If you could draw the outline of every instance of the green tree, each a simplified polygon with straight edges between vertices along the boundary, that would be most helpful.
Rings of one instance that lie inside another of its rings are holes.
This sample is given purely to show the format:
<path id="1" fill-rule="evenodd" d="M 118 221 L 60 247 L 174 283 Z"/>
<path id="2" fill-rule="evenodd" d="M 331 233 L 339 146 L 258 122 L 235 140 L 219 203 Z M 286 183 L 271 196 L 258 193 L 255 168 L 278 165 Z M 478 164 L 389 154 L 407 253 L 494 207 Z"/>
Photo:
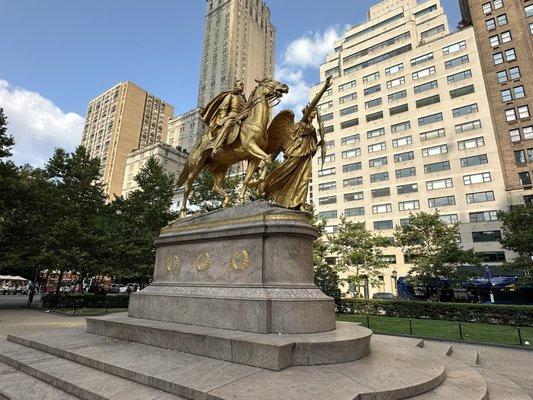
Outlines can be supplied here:
<path id="1" fill-rule="evenodd" d="M 332 244 L 331 248 L 332 252 L 338 256 L 337 271 L 347 273 L 355 270 L 355 275 L 350 275 L 346 280 L 358 286 L 369 284 L 373 286 L 379 284 L 380 282 L 378 277 L 383 274 L 383 270 L 388 267 L 388 263 L 384 260 L 383 255 L 382 248 L 390 246 L 388 239 L 368 232 L 364 223 L 348 221 L 344 216 L 339 227 L 339 231 L 332 239 Z"/>
<path id="2" fill-rule="evenodd" d="M 533 284 L 533 204 L 515 205 L 510 207 L 509 211 L 505 212 L 502 211 L 498 213 L 498 217 L 502 222 L 502 230 L 503 234 L 500 242 L 504 248 L 516 252 L 519 256 L 504 265 L 510 268 L 523 270 L 524 274 L 522 281 L 523 284 L 529 285 Z"/>
<path id="3" fill-rule="evenodd" d="M 170 174 L 165 173 L 162 166 L 155 158 L 151 157 L 135 178 L 138 185 L 138 189 L 130 193 L 126 199 L 120 197 L 110 206 L 111 215 L 106 221 L 108 226 L 103 230 L 107 231 L 108 239 L 104 245 L 105 249 L 103 252 L 107 253 L 109 258 L 109 273 L 119 277 L 136 278 L 146 281 L 152 274 L 155 261 L 155 249 L 153 243 L 154 239 L 158 237 L 161 229 L 178 216 L 171 209 L 176 190 L 175 177 Z"/>
<path id="4" fill-rule="evenodd" d="M 396 243 L 402 247 L 404 255 L 410 259 L 413 265 L 409 272 L 410 279 L 417 284 L 424 285 L 432 288 L 430 294 L 439 299 L 443 289 L 438 279 L 445 278 L 453 285 L 457 285 L 469 277 L 477 275 L 475 271 L 463 267 L 475 265 L 479 267 L 479 262 L 472 249 L 464 250 L 460 242 L 459 223 L 447 224 L 442 221 L 437 210 L 433 214 L 422 212 L 410 215 L 408 223 L 396 227 L 395 234 Z"/>
<path id="5" fill-rule="evenodd" d="M 15 144 L 13 136 L 8 135 L 7 130 L 7 121 L 2 108 L 0 108 L 0 162 L 5 162 L 3 159 L 11 157 L 12 153 L 11 149 Z"/>
<path id="6" fill-rule="evenodd" d="M 12 154 L 12 148 L 14 145 L 14 141 L 13 137 L 8 135 L 7 130 L 7 121 L 2 108 L 0 108 L 0 224 L 6 217 L 6 213 L 13 209 L 16 195 L 15 190 L 18 183 L 18 171 L 13 162 L 9 159 Z M 0 225 L 0 230 L 2 229 Z"/>
<path id="7" fill-rule="evenodd" d="M 189 209 L 190 213 L 199 211 L 204 212 L 214 211 L 222 207 L 223 198 L 219 193 L 214 190 L 214 176 L 210 171 L 204 170 L 198 177 L 194 184 L 193 192 L 189 198 Z M 228 206 L 232 206 L 238 203 L 238 188 L 242 178 L 236 177 L 229 177 L 227 176 L 223 183 L 223 189 L 229 196 L 229 201 Z"/>

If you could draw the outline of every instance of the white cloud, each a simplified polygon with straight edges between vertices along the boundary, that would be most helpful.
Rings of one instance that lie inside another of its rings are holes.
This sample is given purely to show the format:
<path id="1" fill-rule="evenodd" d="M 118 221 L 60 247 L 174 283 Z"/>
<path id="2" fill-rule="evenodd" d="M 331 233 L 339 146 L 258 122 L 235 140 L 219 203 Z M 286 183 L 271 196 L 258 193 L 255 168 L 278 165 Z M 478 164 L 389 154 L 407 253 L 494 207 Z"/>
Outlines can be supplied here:
<path id="1" fill-rule="evenodd" d="M 318 81 L 318 69 L 325 60 L 325 57 L 334 50 L 334 43 L 341 38 L 342 30 L 338 25 L 327 29 L 323 32 L 310 32 L 294 40 L 287 45 L 283 54 L 281 64 L 276 66 L 276 79 L 289 85 L 290 89 L 289 94 L 285 95 L 277 109 L 289 108 L 293 110 L 297 116 L 301 116 L 301 111 L 305 105 L 309 102 L 309 93 L 311 86 L 304 78 L 304 70 L 312 69 L 316 76 L 316 81 Z"/>
<path id="2" fill-rule="evenodd" d="M 338 26 L 327 28 L 323 33 L 317 32 L 309 33 L 295 40 L 288 45 L 284 53 L 283 62 L 287 65 L 300 68 L 313 67 L 315 68 L 324 62 L 326 55 L 332 52 L 334 48 L 334 43 L 342 37 Z"/>
<path id="3" fill-rule="evenodd" d="M 43 166 L 53 153 L 55 147 L 62 147 L 71 152 L 80 144 L 84 121 L 83 117 L 75 113 L 65 113 L 51 101 L 45 98 L 38 93 L 14 86 L 5 81 L 0 79 L 0 105 L 3 109 L 8 121 L 8 133 L 15 137 L 15 145 L 13 151 L 13 159 L 16 164 L 20 165 L 28 163 L 33 166 Z"/>

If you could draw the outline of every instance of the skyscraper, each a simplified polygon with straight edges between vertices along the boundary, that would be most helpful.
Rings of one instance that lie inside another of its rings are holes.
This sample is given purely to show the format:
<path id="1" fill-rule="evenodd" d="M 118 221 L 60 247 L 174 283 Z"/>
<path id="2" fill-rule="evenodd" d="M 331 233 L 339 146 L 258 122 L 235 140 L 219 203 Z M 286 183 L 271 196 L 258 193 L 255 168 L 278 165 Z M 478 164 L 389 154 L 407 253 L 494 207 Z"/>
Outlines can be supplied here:
<path id="1" fill-rule="evenodd" d="M 460 0 L 464 25 L 473 25 L 480 54 L 493 122 L 496 130 L 506 186 L 513 205 L 533 201 L 533 186 L 532 182 L 533 164 L 533 124 L 532 120 L 533 106 L 533 73 L 531 69 L 533 65 L 533 1 L 527 0 Z"/>
<path id="2" fill-rule="evenodd" d="M 498 242 L 501 232 L 496 213 L 508 205 L 496 137 L 493 127 L 474 30 L 470 27 L 450 34 L 446 16 L 439 0 L 385 0 L 370 9 L 368 21 L 348 29 L 319 70 L 322 83 L 328 75 L 333 77 L 333 84 L 319 105 L 324 125 L 327 152 L 323 161 L 316 156 L 310 196 L 320 217 L 327 220 L 327 231 L 336 232 L 342 215 L 350 220 L 365 222 L 368 229 L 387 237 L 392 237 L 395 226 L 406 222 L 411 212 L 439 210 L 442 219 L 448 223 L 461 222 L 461 239 L 465 248 L 473 248 L 487 263 L 500 262 L 509 256 Z M 399 248 L 391 247 L 383 251 L 390 265 L 373 291 L 394 291 L 395 277 L 405 275 L 410 267 Z"/>
<path id="3" fill-rule="evenodd" d="M 206 10 L 203 46 L 198 97 L 198 107 L 204 107 L 214 96 L 223 91 L 232 90 L 235 82 L 239 80 L 244 81 L 247 98 L 256 85 L 255 80 L 274 76 L 275 66 L 275 61 L 274 57 L 276 32 L 270 20 L 270 11 L 263 0 L 206 0 Z M 172 125 L 180 129 L 172 129 L 172 136 L 168 138 L 176 145 L 179 144 L 189 152 L 196 141 L 197 137 L 203 133 L 204 125 L 200 120 L 197 108 L 178 116 L 173 120 Z"/>
<path id="4" fill-rule="evenodd" d="M 122 82 L 101 94 L 89 103 L 81 144 L 86 148 L 91 156 L 101 158 L 101 178 L 104 185 L 105 192 L 111 199 L 122 193 L 127 154 L 133 151 L 166 140 L 169 121 L 173 114 L 173 107 L 139 87 L 131 82 Z"/>

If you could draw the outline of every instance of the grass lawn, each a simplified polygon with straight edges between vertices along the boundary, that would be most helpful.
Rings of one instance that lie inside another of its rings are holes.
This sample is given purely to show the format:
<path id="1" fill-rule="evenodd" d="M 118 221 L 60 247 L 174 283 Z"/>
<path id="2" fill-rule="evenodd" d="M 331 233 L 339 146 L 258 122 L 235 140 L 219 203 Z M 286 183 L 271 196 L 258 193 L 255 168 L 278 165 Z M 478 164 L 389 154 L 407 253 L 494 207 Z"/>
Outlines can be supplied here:
<path id="1" fill-rule="evenodd" d="M 75 309 L 71 308 L 58 308 L 51 311 L 67 315 L 84 316 L 97 316 L 114 313 L 127 311 L 127 308 L 108 308 L 106 313 L 106 308 L 79 308 Z"/>
<path id="2" fill-rule="evenodd" d="M 518 334 L 517 327 L 506 325 L 497 325 L 478 323 L 461 322 L 463 340 L 469 341 L 520 346 Z M 444 339 L 449 339 L 460 340 L 459 322 L 453 321 L 431 320 L 411 319 L 413 337 L 420 336 Z M 410 335 L 409 323 L 409 319 L 405 318 L 374 316 L 370 316 L 370 328 L 376 333 L 403 334 Z M 337 321 L 358 322 L 364 326 L 368 325 L 366 316 L 347 314 L 337 314 Z M 533 327 L 520 327 L 523 342 L 529 341 L 529 346 L 533 346 Z"/>

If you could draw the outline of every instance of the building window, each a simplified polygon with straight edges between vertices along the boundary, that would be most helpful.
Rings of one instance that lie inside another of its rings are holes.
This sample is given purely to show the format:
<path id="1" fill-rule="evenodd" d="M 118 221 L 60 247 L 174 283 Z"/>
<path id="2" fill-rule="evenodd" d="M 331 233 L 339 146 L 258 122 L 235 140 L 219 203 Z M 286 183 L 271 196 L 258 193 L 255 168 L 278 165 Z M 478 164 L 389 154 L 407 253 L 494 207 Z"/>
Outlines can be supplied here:
<path id="1" fill-rule="evenodd" d="M 422 32 L 421 35 L 421 39 L 425 39 L 432 36 L 436 35 L 441 32 L 445 31 L 445 27 L 443 24 Z"/>
<path id="2" fill-rule="evenodd" d="M 321 164 L 322 162 L 326 163 L 335 161 L 335 154 L 327 154 L 329 155 L 325 155 L 323 161 L 321 157 L 318 157 L 317 162 L 318 160 L 318 164 Z"/>
<path id="3" fill-rule="evenodd" d="M 324 205 L 333 204 L 337 203 L 337 198 L 334 194 L 333 196 L 328 196 L 319 198 L 319 205 Z"/>
<path id="4" fill-rule="evenodd" d="M 388 230 L 393 229 L 393 221 L 391 220 L 386 220 L 384 221 L 374 221 L 373 226 L 374 224 L 374 230 Z"/>
<path id="5" fill-rule="evenodd" d="M 346 83 L 342 84 L 338 86 L 338 91 L 341 92 L 347 90 L 356 86 L 356 80 L 353 80 Z"/>
<path id="6" fill-rule="evenodd" d="M 420 204 L 419 200 L 413 200 L 409 201 L 399 202 L 398 205 L 399 211 L 403 211 L 414 210 L 420 209 Z"/>
<path id="7" fill-rule="evenodd" d="M 356 149 L 351 149 L 343 151 L 341 152 L 342 159 L 351 158 L 351 157 L 360 156 L 361 154 L 361 149 L 359 148 L 354 148 Z"/>
<path id="8" fill-rule="evenodd" d="M 379 157 L 381 158 L 377 158 L 369 160 L 369 166 L 372 167 L 377 167 L 385 165 L 387 165 L 387 157 Z"/>
<path id="9" fill-rule="evenodd" d="M 448 84 L 452 84 L 466 79 L 472 77 L 472 74 L 470 69 L 451 75 L 448 76 L 447 79 Z"/>
<path id="10" fill-rule="evenodd" d="M 524 140 L 533 139 L 533 126 L 529 126 L 527 127 L 523 127 L 522 130 Z"/>
<path id="11" fill-rule="evenodd" d="M 391 126 L 391 131 L 392 133 L 396 133 L 406 131 L 410 129 L 411 127 L 410 121 L 405 121 L 407 122 L 403 122 L 395 124 Z"/>
<path id="12" fill-rule="evenodd" d="M 385 69 L 385 74 L 387 75 L 391 75 L 400 72 L 404 70 L 404 66 L 403 63 L 400 63 L 393 66 L 389 67 Z"/>
<path id="13" fill-rule="evenodd" d="M 427 173 L 433 173 L 448 170 L 450 170 L 451 166 L 449 161 L 441 161 L 443 162 L 439 162 L 427 164 L 424 165 L 424 172 Z"/>
<path id="14" fill-rule="evenodd" d="M 403 104 L 389 109 L 389 112 L 391 116 L 394 115 L 408 111 L 408 104 Z"/>
<path id="15" fill-rule="evenodd" d="M 407 151 L 409 152 L 399 153 L 394 155 L 394 160 L 396 163 L 401 162 L 402 162 L 414 159 L 414 152 L 412 151 Z"/>
<path id="16" fill-rule="evenodd" d="M 388 101 L 391 102 L 397 101 L 403 98 L 407 97 L 407 91 L 405 90 L 401 90 L 403 91 L 396 92 L 388 95 Z"/>
<path id="17" fill-rule="evenodd" d="M 388 213 L 392 212 L 392 204 L 388 203 L 387 204 L 383 204 L 375 205 L 372 206 L 372 212 L 373 214 Z"/>
<path id="18" fill-rule="evenodd" d="M 453 224 L 459 222 L 457 214 L 443 214 L 445 215 L 440 215 L 440 219 L 443 223 L 448 224 Z"/>
<path id="19" fill-rule="evenodd" d="M 484 183 L 491 182 L 491 176 L 490 172 L 484 172 L 486 173 L 482 173 L 467 175 L 463 176 L 463 179 L 464 185 L 470 185 L 480 183 Z"/>
<path id="20" fill-rule="evenodd" d="M 502 238 L 501 231 L 499 230 L 493 230 L 489 231 L 476 231 L 472 232 L 472 236 L 473 242 L 491 242 L 498 241 Z"/>
<path id="21" fill-rule="evenodd" d="M 431 208 L 443 207 L 448 206 L 456 205 L 455 196 L 451 195 L 453 196 L 446 196 L 433 198 L 429 198 L 428 201 L 428 207 Z"/>
<path id="22" fill-rule="evenodd" d="M 359 134 L 356 134 L 352 135 L 341 138 L 341 145 L 346 145 L 353 144 L 359 142 L 360 138 L 359 139 Z"/>
<path id="23" fill-rule="evenodd" d="M 344 194 L 344 200 L 345 202 L 349 202 L 354 201 L 361 200 L 365 197 L 364 196 L 362 191 L 358 192 L 356 192 L 348 193 Z"/>
<path id="24" fill-rule="evenodd" d="M 475 255 L 483 262 L 491 262 L 489 263 L 498 262 L 506 262 L 505 253 L 502 251 L 499 252 L 476 252 Z"/>
<path id="25" fill-rule="evenodd" d="M 366 115 L 366 121 L 369 122 L 384 118 L 383 117 L 383 111 L 380 111 L 378 112 Z"/>
<path id="26" fill-rule="evenodd" d="M 514 108 L 512 109 L 505 110 L 505 112 L 506 120 L 509 122 L 515 121 L 517 119 L 516 115 L 516 111 Z"/>
<path id="27" fill-rule="evenodd" d="M 371 194 L 372 198 L 376 198 L 381 197 L 390 196 L 390 188 L 388 187 L 384 188 L 373 189 L 371 190 Z"/>
<path id="28" fill-rule="evenodd" d="M 323 191 L 334 190 L 336 189 L 336 182 L 334 181 L 330 182 L 321 183 L 318 185 L 319 191 Z"/>
<path id="29" fill-rule="evenodd" d="M 350 93 L 352 94 L 345 95 L 339 98 L 339 104 L 344 104 L 344 103 L 352 101 L 357 99 L 357 94 L 355 93 Z"/>
<path id="30" fill-rule="evenodd" d="M 358 111 L 358 106 L 356 105 L 354 105 L 340 110 L 340 115 L 341 117 L 355 113 Z"/>
<path id="31" fill-rule="evenodd" d="M 396 178 L 403 178 L 407 177 L 416 176 L 416 168 L 414 167 L 409 167 L 407 168 L 399 169 L 395 171 Z"/>
<path id="32" fill-rule="evenodd" d="M 434 59 L 434 56 L 432 52 L 417 57 L 410 60 L 411 66 L 413 66 L 421 64 Z"/>
<path id="33" fill-rule="evenodd" d="M 360 162 L 355 162 L 357 163 L 352 163 L 344 165 L 343 166 L 343 173 L 354 172 L 352 171 L 360 170 L 362 167 L 362 163 Z"/>
<path id="34" fill-rule="evenodd" d="M 485 21 L 486 25 L 486 27 L 489 31 L 495 29 L 496 27 L 495 19 L 493 18 L 492 18 Z"/>
<path id="35" fill-rule="evenodd" d="M 368 109 L 376 107 L 381 105 L 382 103 L 382 97 L 378 98 L 365 102 L 365 109 Z"/>
<path id="36" fill-rule="evenodd" d="M 454 68 L 463 64 L 469 63 L 469 57 L 468 55 L 465 55 L 461 56 L 445 62 L 445 69 L 449 69 Z"/>
<path id="37" fill-rule="evenodd" d="M 443 55 L 446 55 L 451 54 L 464 49 L 466 48 L 466 41 L 462 41 L 445 47 L 442 50 Z"/>
<path id="38" fill-rule="evenodd" d="M 384 150 L 386 149 L 386 142 L 382 142 L 374 144 L 368 146 L 368 153 L 371 153 Z"/>
<path id="39" fill-rule="evenodd" d="M 506 31 L 501 33 L 501 39 L 502 43 L 506 43 L 511 41 L 512 40 L 511 31 Z"/>
<path id="40" fill-rule="evenodd" d="M 526 106 L 521 106 L 517 108 L 519 118 L 521 119 L 528 118 L 530 115 L 529 108 L 526 104 Z"/>
<path id="41" fill-rule="evenodd" d="M 520 182 L 522 186 L 530 185 L 532 184 L 531 177 L 529 172 L 525 171 L 526 172 L 522 172 L 518 173 L 518 177 Z"/>
<path id="42" fill-rule="evenodd" d="M 413 80 L 417 80 L 422 78 L 436 73 L 436 70 L 434 66 L 432 66 L 412 73 L 412 78 Z"/>
<path id="43" fill-rule="evenodd" d="M 441 189 L 445 188 L 449 188 L 453 187 L 453 182 L 452 178 L 446 178 L 444 179 L 434 180 L 426 182 L 426 190 L 429 191 Z"/>
<path id="44" fill-rule="evenodd" d="M 359 123 L 358 118 L 357 118 L 342 122 L 341 123 L 341 129 L 345 129 L 353 127 L 358 125 Z"/>
<path id="45" fill-rule="evenodd" d="M 462 158 L 460 159 L 461 167 L 469 167 L 478 165 L 487 164 L 488 162 L 488 158 L 486 154 L 481 154 L 483 155 L 479 155 Z"/>
<path id="46" fill-rule="evenodd" d="M 498 35 L 494 35 L 494 36 L 489 37 L 490 46 L 494 48 L 499 46 L 500 44 L 499 36 Z"/>
<path id="47" fill-rule="evenodd" d="M 525 10 L 526 17 L 530 17 L 533 16 L 533 4 L 532 4 L 525 6 L 524 10 Z"/>
<path id="48" fill-rule="evenodd" d="M 500 26 L 506 25 L 508 22 L 506 14 L 502 14 L 498 16 L 497 17 L 497 24 Z"/>
<path id="49" fill-rule="evenodd" d="M 352 178 L 344 179 L 343 182 L 343 187 L 347 187 L 358 186 L 363 184 L 363 180 L 362 177 L 354 177 Z"/>
<path id="50" fill-rule="evenodd" d="M 416 101 L 416 106 L 417 108 L 421 108 L 427 106 L 441 102 L 440 101 L 440 97 L 439 95 L 435 95 L 433 96 L 427 97 Z"/>
<path id="51" fill-rule="evenodd" d="M 502 8 L 504 4 L 503 5 L 503 0 L 493 0 L 494 5 L 494 9 L 497 9 Z"/>
<path id="52" fill-rule="evenodd" d="M 363 78 L 363 83 L 367 83 L 375 81 L 379 79 L 380 78 L 380 74 L 379 71 L 365 76 Z"/>
<path id="53" fill-rule="evenodd" d="M 470 85 L 463 87 L 452 90 L 449 92 L 452 99 L 455 98 L 470 94 L 475 92 L 475 90 L 474 85 Z"/>
<path id="54" fill-rule="evenodd" d="M 505 83 L 508 81 L 507 72 L 508 71 L 505 70 L 497 72 L 497 74 L 498 82 L 501 84 Z"/>
<path id="55" fill-rule="evenodd" d="M 453 116 L 455 118 L 466 115 L 478 112 L 479 111 L 477 103 L 457 108 L 452 110 Z"/>
<path id="56" fill-rule="evenodd" d="M 420 141 L 424 141 L 446 136 L 445 135 L 445 131 L 442 127 L 441 129 L 438 129 L 421 133 L 420 134 Z"/>
<path id="57" fill-rule="evenodd" d="M 525 98 L 525 91 L 524 86 L 518 86 L 513 88 L 514 96 L 515 99 Z"/>
<path id="58" fill-rule="evenodd" d="M 480 120 L 477 120 L 473 121 L 461 124 L 455 125 L 455 133 L 458 134 L 474 130 L 481 129 L 482 125 Z"/>
<path id="59" fill-rule="evenodd" d="M 502 100 L 503 102 L 507 102 L 512 101 L 512 96 L 511 89 L 508 89 L 501 91 Z"/>
<path id="60" fill-rule="evenodd" d="M 397 139 L 393 139 L 392 144 L 393 147 L 399 147 L 411 144 L 412 142 L 412 136 L 408 136 L 400 138 Z"/>
<path id="61" fill-rule="evenodd" d="M 433 123 L 438 122 L 443 120 L 443 114 L 441 113 L 437 113 L 435 114 L 434 114 L 418 118 L 418 125 L 421 126 L 427 125 Z"/>
<path id="62" fill-rule="evenodd" d="M 494 193 L 493 191 L 487 191 L 483 192 L 479 192 L 466 194 L 466 199 L 468 204 L 487 202 L 493 201 L 495 200 Z"/>
<path id="63" fill-rule="evenodd" d="M 482 4 L 482 7 L 484 14 L 487 14 L 491 12 L 492 10 L 492 6 L 490 2 Z"/>
<path id="64" fill-rule="evenodd" d="M 331 167 L 333 168 L 328 168 L 319 170 L 318 172 L 318 176 L 321 177 L 326 176 L 333 175 L 337 172 L 335 172 L 335 167 Z"/>
<path id="65" fill-rule="evenodd" d="M 456 142 L 458 143 L 458 149 L 460 150 L 464 150 L 472 148 L 481 147 L 485 145 L 484 139 L 482 136 L 470 139 L 469 139 Z"/>
<path id="66" fill-rule="evenodd" d="M 386 82 L 386 87 L 389 89 L 399 86 L 405 83 L 405 77 L 402 76 L 402 77 L 397 78 Z"/>
<path id="67" fill-rule="evenodd" d="M 414 183 L 414 184 L 397 185 L 397 193 L 398 195 L 412 193 L 418 192 L 418 184 Z"/>
<path id="68" fill-rule="evenodd" d="M 373 94 L 381 91 L 381 85 L 377 85 L 364 89 L 364 94 L 365 96 Z"/>
<path id="69" fill-rule="evenodd" d="M 330 125 L 331 126 L 325 126 L 323 129 L 324 134 L 330 133 L 334 132 L 334 126 Z"/>
<path id="70" fill-rule="evenodd" d="M 319 212 L 318 218 L 321 220 L 326 219 L 326 220 L 331 219 L 335 219 L 339 216 L 338 215 L 336 210 L 331 210 L 333 211 L 329 211 Z"/>
<path id="71" fill-rule="evenodd" d="M 438 155 L 448 153 L 448 148 L 446 144 L 435 146 L 434 146 L 422 149 L 422 156 L 425 157 L 436 155 Z"/>
<path id="72" fill-rule="evenodd" d="M 384 181 L 389 180 L 389 176 L 388 172 L 384 172 L 380 173 L 372 174 L 370 176 L 370 181 L 371 183 L 380 182 Z"/>
<path id="73" fill-rule="evenodd" d="M 525 163 L 526 162 L 526 158 L 524 150 L 517 150 L 513 152 L 514 154 L 515 162 L 519 164 Z"/>
<path id="74" fill-rule="evenodd" d="M 521 75 L 519 67 L 514 67 L 509 69 L 509 78 L 512 80 L 517 80 L 521 78 Z"/>
<path id="75" fill-rule="evenodd" d="M 345 216 L 348 217 L 352 217 L 365 215 L 365 212 L 364 207 L 356 207 L 354 208 L 349 208 L 345 209 Z"/>
<path id="76" fill-rule="evenodd" d="M 482 211 L 480 212 L 475 212 L 469 213 L 469 221 L 473 223 L 478 222 L 498 221 L 497 213 L 497 211 Z"/>

